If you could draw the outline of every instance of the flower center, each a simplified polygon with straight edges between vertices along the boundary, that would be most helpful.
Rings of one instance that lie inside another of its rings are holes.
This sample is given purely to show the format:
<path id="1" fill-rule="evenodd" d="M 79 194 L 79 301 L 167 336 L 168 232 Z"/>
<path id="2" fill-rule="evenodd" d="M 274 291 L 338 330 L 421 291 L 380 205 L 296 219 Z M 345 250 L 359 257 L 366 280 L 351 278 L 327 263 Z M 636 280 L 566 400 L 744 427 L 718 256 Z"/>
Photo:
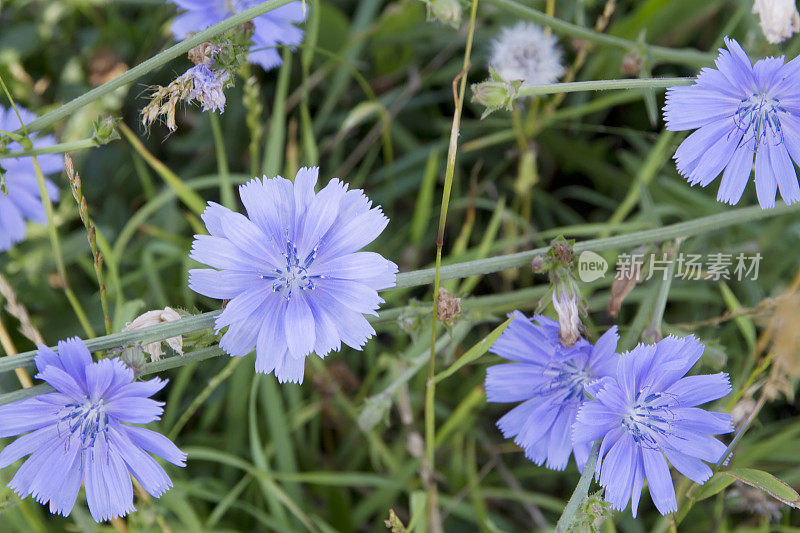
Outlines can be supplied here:
<path id="1" fill-rule="evenodd" d="M 778 100 L 762 92 L 754 94 L 747 98 L 741 100 L 734 117 L 734 121 L 737 127 L 747 135 L 752 135 L 752 139 L 748 138 L 745 140 L 753 140 L 757 146 L 765 140 L 768 131 L 772 132 L 774 138 L 778 139 L 778 143 L 783 142 L 783 134 L 778 116 L 778 112 L 783 110 Z"/>
<path id="2" fill-rule="evenodd" d="M 547 386 L 554 390 L 562 390 L 566 395 L 563 401 L 576 400 L 583 400 L 584 396 L 584 386 L 595 378 L 584 368 L 580 367 L 571 361 L 564 361 L 557 364 L 550 364 L 543 374 L 552 378 L 551 384 Z"/>
<path id="3" fill-rule="evenodd" d="M 105 432 L 108 426 L 108 416 L 105 411 L 105 407 L 103 399 L 93 402 L 87 398 L 81 402 L 77 402 L 65 405 L 64 414 L 60 420 L 67 426 L 70 433 L 79 435 L 84 447 L 89 447 L 93 445 L 98 433 Z"/>
<path id="4" fill-rule="evenodd" d="M 282 254 L 286 261 L 285 266 L 277 269 L 273 272 L 269 274 L 262 274 L 260 278 L 273 281 L 272 288 L 274 292 L 279 292 L 288 301 L 299 290 L 314 290 L 314 280 L 323 277 L 319 275 L 308 275 L 308 269 L 316 257 L 317 251 L 316 247 L 300 262 L 296 246 L 291 242 L 287 242 L 286 252 Z"/>
<path id="5" fill-rule="evenodd" d="M 656 437 L 667 434 L 674 416 L 670 408 L 671 404 L 668 396 L 662 393 L 652 393 L 645 396 L 640 390 L 635 397 L 634 404 L 622 419 L 622 424 L 630 433 L 633 437 L 635 442 L 649 447 L 658 448 Z"/>

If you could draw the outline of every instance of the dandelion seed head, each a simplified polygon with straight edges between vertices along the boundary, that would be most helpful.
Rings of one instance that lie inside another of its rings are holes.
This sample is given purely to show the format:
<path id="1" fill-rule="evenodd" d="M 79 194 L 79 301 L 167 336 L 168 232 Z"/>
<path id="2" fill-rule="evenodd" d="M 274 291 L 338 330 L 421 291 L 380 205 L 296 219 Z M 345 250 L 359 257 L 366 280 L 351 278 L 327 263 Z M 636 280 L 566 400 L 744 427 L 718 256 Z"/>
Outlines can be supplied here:
<path id="1" fill-rule="evenodd" d="M 521 81 L 523 86 L 541 85 L 554 83 L 563 75 L 564 71 L 562 60 L 563 53 L 555 36 L 547 33 L 542 27 L 531 23 L 520 22 L 512 27 L 506 27 L 502 29 L 498 37 L 493 40 L 491 50 L 489 65 L 494 68 L 501 77 L 508 82 Z"/>

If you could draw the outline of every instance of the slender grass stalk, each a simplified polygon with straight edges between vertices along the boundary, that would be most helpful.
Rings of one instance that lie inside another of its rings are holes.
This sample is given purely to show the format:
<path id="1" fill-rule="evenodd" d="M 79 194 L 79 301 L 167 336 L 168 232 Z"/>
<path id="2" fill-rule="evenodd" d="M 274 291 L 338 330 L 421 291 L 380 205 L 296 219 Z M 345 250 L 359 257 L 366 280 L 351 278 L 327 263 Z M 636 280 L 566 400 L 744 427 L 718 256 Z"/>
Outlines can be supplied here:
<path id="1" fill-rule="evenodd" d="M 1 316 L 0 319 L 0 344 L 5 352 L 6 357 L 17 354 L 16 348 L 4 323 Z M 33 383 L 30 376 L 24 368 L 16 368 L 15 372 L 22 387 L 25 389 L 32 387 Z"/>
<path id="2" fill-rule="evenodd" d="M 270 0 L 235 14 L 228 18 L 202 31 L 196 33 L 190 37 L 157 54 L 116 78 L 87 92 L 52 111 L 14 131 L 21 134 L 25 131 L 32 132 L 42 130 L 69 116 L 79 109 L 97 100 L 121 87 L 133 82 L 148 73 L 160 67 L 198 45 L 209 40 L 218 35 L 243 23 L 279 7 L 289 4 L 292 0 Z"/>
<path id="3" fill-rule="evenodd" d="M 208 113 L 214 140 L 220 186 L 220 195 L 223 205 L 229 209 L 236 210 L 236 204 L 233 187 L 231 181 L 223 135 L 219 117 L 215 112 Z"/>
<path id="4" fill-rule="evenodd" d="M 98 249 L 96 228 L 88 213 L 88 206 L 82 191 L 82 185 L 80 177 L 74 167 L 71 157 L 66 153 L 64 157 L 65 170 L 74 198 L 76 202 L 80 218 L 83 223 L 87 233 L 87 238 L 93 258 L 93 265 L 98 283 L 101 305 L 103 311 L 105 328 L 106 334 L 111 334 L 112 330 L 108 304 L 106 286 L 103 271 L 104 256 Z"/>
<path id="5" fill-rule="evenodd" d="M 147 149 L 141 142 L 136 135 L 125 123 L 121 122 L 118 127 L 120 131 L 139 155 L 159 174 L 169 187 L 173 189 L 178 197 L 197 215 L 201 215 L 205 209 L 206 203 L 198 194 L 186 186 L 180 178 L 162 162 L 151 153 Z"/>
<path id="6" fill-rule="evenodd" d="M 645 331 L 644 335 L 646 342 L 654 343 L 662 339 L 662 325 L 663 317 L 668 299 L 676 265 L 676 259 L 682 239 L 678 239 L 673 243 L 668 245 L 664 251 L 664 258 L 669 260 L 663 275 L 663 280 L 659 289 L 653 309 L 649 326 Z"/>
<path id="7" fill-rule="evenodd" d="M 435 311 L 438 301 L 443 241 L 450 196 L 455 170 L 461 116 L 465 94 L 474 34 L 478 0 L 472 0 L 468 33 L 461 73 L 453 82 L 453 88 L 455 109 L 451 129 L 444 186 L 437 237 L 434 273 L 433 302 Z M 437 327 L 437 313 L 433 311 L 428 379 L 426 389 L 424 414 L 425 420 L 425 462 L 423 480 L 428 492 L 427 513 L 429 530 L 435 533 L 441 530 L 438 508 L 438 500 L 435 476 L 435 379 L 435 366 Z M 460 84 L 456 94 L 456 86 L 460 78 Z"/>
<path id="8" fill-rule="evenodd" d="M 292 65 L 292 51 L 288 48 L 284 48 L 282 56 L 282 64 L 279 70 L 276 91 L 272 107 L 262 166 L 263 173 L 268 177 L 274 177 L 282 172 L 286 137 L 286 101 Z"/>
<path id="9" fill-rule="evenodd" d="M 203 390 L 192 402 L 177 421 L 170 431 L 168 436 L 172 441 L 176 438 L 180 431 L 210 395 L 231 375 L 238 365 L 245 359 L 241 357 L 236 357 L 230 359 L 223 369 L 211 379 Z"/>
<path id="10" fill-rule="evenodd" d="M 4 152 L 0 152 L 0 160 L 5 159 L 38 155 L 57 153 L 66 153 L 95 147 L 99 144 L 92 138 L 89 138 L 71 142 L 55 144 L 51 146 L 39 147 L 35 147 L 28 150 L 23 150 Z"/>
<path id="11" fill-rule="evenodd" d="M 599 44 L 621 48 L 630 52 L 635 52 L 658 61 L 670 62 L 692 66 L 704 66 L 712 64 L 714 60 L 714 55 L 693 49 L 677 49 L 646 44 L 599 32 L 561 20 L 543 13 L 514 0 L 484 0 L 489 4 L 497 6 L 505 12 L 530 20 L 551 28 L 555 32 L 570 37 L 587 40 Z"/>
<path id="12" fill-rule="evenodd" d="M 47 191 L 45 178 L 36 156 L 31 156 L 42 202 L 48 222 L 47 227 L 59 277 L 59 283 L 65 294 L 87 336 L 94 337 L 95 333 L 79 301 L 70 287 L 53 213 L 53 206 Z M 16 106 L 15 102 L 1 76 L 0 84 L 17 116 L 19 123 L 23 123 Z M 24 124 L 20 129 L 27 138 L 29 133 Z"/>
<path id="13" fill-rule="evenodd" d="M 556 533 L 566 533 L 580 504 L 587 495 L 595 470 L 599 454 L 600 445 L 601 441 L 599 440 L 594 443 L 579 481 L 562 514 L 556 525 Z"/>

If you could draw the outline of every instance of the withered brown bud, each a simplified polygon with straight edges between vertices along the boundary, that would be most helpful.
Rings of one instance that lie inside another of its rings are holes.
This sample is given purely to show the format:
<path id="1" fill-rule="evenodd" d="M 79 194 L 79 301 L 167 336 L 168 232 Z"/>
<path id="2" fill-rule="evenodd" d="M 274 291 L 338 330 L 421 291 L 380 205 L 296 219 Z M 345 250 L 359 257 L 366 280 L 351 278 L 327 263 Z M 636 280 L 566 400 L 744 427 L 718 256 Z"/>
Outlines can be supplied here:
<path id="1" fill-rule="evenodd" d="M 621 74 L 628 76 L 638 76 L 640 73 L 643 66 L 643 59 L 636 53 L 628 53 L 623 60 L 620 69 Z"/>
<path id="2" fill-rule="evenodd" d="M 541 255 L 536 255 L 531 262 L 531 267 L 534 273 L 542 273 L 545 269 L 546 263 L 545 258 Z"/>
<path id="3" fill-rule="evenodd" d="M 633 264 L 629 267 L 620 269 L 615 278 L 612 284 L 609 301 L 606 311 L 609 317 L 616 318 L 620 310 L 624 300 L 641 280 L 641 265 L 637 264 Z"/>
<path id="4" fill-rule="evenodd" d="M 210 64 L 211 60 L 211 53 L 213 50 L 213 45 L 209 42 L 204 42 L 189 50 L 188 55 L 189 60 L 193 62 L 196 65 L 203 63 Z"/>
<path id="5" fill-rule="evenodd" d="M 552 250 L 557 261 L 565 265 L 570 265 L 574 258 L 574 252 L 571 246 L 563 244 L 558 243 L 553 245 Z"/>
<path id="6" fill-rule="evenodd" d="M 440 286 L 437 301 L 437 316 L 438 320 L 447 324 L 450 325 L 461 315 L 461 298 L 454 297 L 450 292 Z"/>

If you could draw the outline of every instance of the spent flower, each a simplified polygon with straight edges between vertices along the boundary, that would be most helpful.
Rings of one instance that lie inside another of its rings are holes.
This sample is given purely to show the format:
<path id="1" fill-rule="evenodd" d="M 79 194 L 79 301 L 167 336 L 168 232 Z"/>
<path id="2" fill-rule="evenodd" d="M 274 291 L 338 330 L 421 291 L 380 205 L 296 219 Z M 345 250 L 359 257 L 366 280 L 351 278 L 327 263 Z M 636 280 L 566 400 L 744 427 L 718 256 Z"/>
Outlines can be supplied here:
<path id="1" fill-rule="evenodd" d="M 753 7 L 752 12 L 759 15 L 760 22 L 760 26 L 768 42 L 775 44 L 779 43 L 789 38 L 800 30 L 800 16 L 796 4 L 796 0 L 755 0 Z"/>
<path id="2" fill-rule="evenodd" d="M 591 443 L 582 442 L 574 447 L 571 438 L 571 430 L 579 409 L 587 400 L 586 387 L 598 379 L 613 375 L 616 369 L 618 356 L 615 352 L 618 340 L 617 327 L 610 328 L 594 345 L 580 337 L 572 347 L 566 347 L 560 342 L 558 322 L 543 316 L 535 316 L 530 320 L 518 311 L 510 314 L 515 317 L 493 345 L 490 351 L 512 362 L 488 367 L 486 379 L 486 394 L 488 402 L 521 402 L 498 421 L 497 425 L 506 438 L 514 437 L 514 442 L 524 449 L 526 456 L 537 464 L 556 470 L 563 470 L 567 465 L 570 455 L 574 453 L 578 468 L 582 470 L 588 457 Z"/>
<path id="3" fill-rule="evenodd" d="M 159 419 L 165 404 L 149 398 L 165 386 L 166 381 L 157 378 L 146 381 L 134 381 L 134 372 L 117 359 L 106 359 L 94 363 L 88 349 L 79 338 L 58 342 L 57 353 L 44 346 L 40 346 L 35 360 L 39 377 L 54 388 L 54 392 L 0 406 L 0 437 L 23 435 L 0 451 L 0 468 L 4 468 L 24 457 L 31 455 L 19 468 L 8 486 L 22 498 L 33 496 L 40 504 L 48 503 L 50 512 L 68 517 L 75 504 L 81 484 L 85 487 L 86 500 L 92 517 L 99 523 L 134 512 L 131 474 L 148 494 L 158 498 L 173 485 L 165 471 L 149 454 L 154 454 L 178 466 L 185 466 L 185 455 L 169 439 L 154 431 L 139 426 Z"/>
<path id="4" fill-rule="evenodd" d="M 630 499 L 632 514 L 636 517 L 644 481 L 647 480 L 650 494 L 658 510 L 664 515 L 677 511 L 676 497 L 668 462 L 684 475 L 696 483 L 703 484 L 712 476 L 712 470 L 705 462 L 717 463 L 722 457 L 727 447 L 713 436 L 731 432 L 733 428 L 731 415 L 707 411 L 696 406 L 727 396 L 731 389 L 728 376 L 724 374 L 684 376 L 700 358 L 705 348 L 694 336 L 679 338 L 670 336 L 653 345 L 639 345 L 631 351 L 620 356 L 615 374 L 592 385 L 590 392 L 597 401 L 587 402 L 580 409 L 573 430 L 574 445 L 588 445 L 601 438 L 597 471 L 600 485 L 605 489 L 605 498 L 617 510 L 625 510 Z"/>
<path id="5" fill-rule="evenodd" d="M 376 291 L 394 286 L 397 266 L 376 253 L 359 251 L 380 235 L 388 222 L 380 207 L 374 207 L 361 190 L 349 190 L 346 185 L 335 178 L 317 193 L 313 191 L 318 178 L 318 168 L 301 168 L 292 182 L 281 177 L 254 179 L 239 188 L 248 217 L 211 202 L 202 216 L 210 235 L 196 235 L 190 257 L 213 268 L 190 270 L 189 288 L 206 296 L 230 301 L 216 320 L 216 331 L 228 328 L 219 345 L 231 356 L 244 356 L 256 347 L 256 372 L 267 373 L 274 371 L 279 381 L 302 382 L 306 356 L 313 352 L 322 357 L 344 344 L 359 350 L 375 332 L 363 315 L 374 314 L 383 301 Z"/>

